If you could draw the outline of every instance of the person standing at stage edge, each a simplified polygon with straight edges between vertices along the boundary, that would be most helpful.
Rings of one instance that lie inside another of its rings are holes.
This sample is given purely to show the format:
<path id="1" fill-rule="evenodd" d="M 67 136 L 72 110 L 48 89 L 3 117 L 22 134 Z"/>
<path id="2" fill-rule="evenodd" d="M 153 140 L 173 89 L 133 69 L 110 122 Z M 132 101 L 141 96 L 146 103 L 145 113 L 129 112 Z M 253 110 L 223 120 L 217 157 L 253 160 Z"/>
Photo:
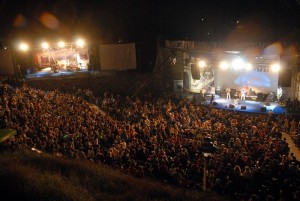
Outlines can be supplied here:
<path id="1" fill-rule="evenodd" d="M 201 97 L 204 98 L 205 98 L 206 89 L 204 88 L 203 87 L 200 91 L 201 93 Z"/>
<path id="2" fill-rule="evenodd" d="M 246 92 L 244 88 L 241 90 L 241 100 L 245 100 Z"/>
<path id="3" fill-rule="evenodd" d="M 227 99 L 231 99 L 231 95 L 230 94 L 231 90 L 232 89 L 228 88 L 226 90 Z"/>

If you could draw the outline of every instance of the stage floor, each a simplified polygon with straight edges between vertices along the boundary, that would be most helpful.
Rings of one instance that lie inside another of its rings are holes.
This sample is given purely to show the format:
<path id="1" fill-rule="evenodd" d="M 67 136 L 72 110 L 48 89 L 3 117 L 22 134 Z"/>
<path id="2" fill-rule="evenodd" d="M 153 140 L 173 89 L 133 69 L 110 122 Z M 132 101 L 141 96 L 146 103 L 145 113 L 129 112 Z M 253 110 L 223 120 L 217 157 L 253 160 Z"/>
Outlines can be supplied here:
<path id="1" fill-rule="evenodd" d="M 220 98 L 222 97 L 216 95 L 213 101 L 213 106 L 216 108 L 245 112 L 258 113 L 268 113 L 271 111 L 275 114 L 285 114 L 287 113 L 284 107 L 277 102 L 261 102 L 253 100 L 246 100 L 232 99 Z M 200 104 L 209 105 L 211 101 L 210 97 L 209 99 L 205 98 L 207 99 L 203 101 L 202 100 Z"/>
<path id="2" fill-rule="evenodd" d="M 60 77 L 71 76 L 69 77 L 76 76 L 85 75 L 86 73 L 90 73 L 89 71 L 85 69 L 74 71 L 60 70 L 57 72 L 55 72 L 49 67 L 33 73 L 24 76 L 27 78 L 35 78 L 52 77 Z"/>

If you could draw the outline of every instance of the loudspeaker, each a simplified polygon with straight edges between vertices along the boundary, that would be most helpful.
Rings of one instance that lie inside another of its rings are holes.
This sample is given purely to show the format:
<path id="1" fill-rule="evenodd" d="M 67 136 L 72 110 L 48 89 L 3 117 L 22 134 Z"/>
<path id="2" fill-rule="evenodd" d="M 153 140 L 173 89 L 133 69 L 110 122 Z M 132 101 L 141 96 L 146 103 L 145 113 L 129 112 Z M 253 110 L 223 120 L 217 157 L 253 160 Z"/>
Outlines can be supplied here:
<path id="1" fill-rule="evenodd" d="M 188 59 L 187 57 L 184 61 L 186 66 L 190 63 L 189 57 Z"/>
<path id="2" fill-rule="evenodd" d="M 266 112 L 266 107 L 261 107 L 261 111 L 260 109 L 261 112 Z"/>
<path id="3" fill-rule="evenodd" d="M 200 69 L 198 65 L 196 64 L 191 64 L 191 68 L 192 78 L 198 80 L 200 79 Z"/>
<path id="4" fill-rule="evenodd" d="M 213 102 L 213 106 L 217 106 L 219 104 L 217 102 Z"/>
<path id="5" fill-rule="evenodd" d="M 279 72 L 278 82 L 278 86 L 279 85 L 282 87 L 291 87 L 291 86 L 292 70 L 289 68 L 287 68 Z"/>
<path id="6" fill-rule="evenodd" d="M 229 108 L 233 109 L 234 107 L 235 109 L 235 106 L 231 104 L 229 104 Z"/>
<path id="7" fill-rule="evenodd" d="M 267 106 L 270 106 L 270 103 L 268 102 L 264 104 Z"/>
<path id="8" fill-rule="evenodd" d="M 242 105 L 241 108 L 241 110 L 246 110 L 246 106 Z"/>

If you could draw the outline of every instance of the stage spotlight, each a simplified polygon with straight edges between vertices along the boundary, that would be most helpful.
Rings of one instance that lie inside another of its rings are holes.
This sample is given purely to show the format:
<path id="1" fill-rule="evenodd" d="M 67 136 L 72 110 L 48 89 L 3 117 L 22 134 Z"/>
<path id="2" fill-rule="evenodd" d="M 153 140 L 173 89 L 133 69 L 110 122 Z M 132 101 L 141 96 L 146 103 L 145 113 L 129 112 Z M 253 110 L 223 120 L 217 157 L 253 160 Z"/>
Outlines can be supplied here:
<path id="1" fill-rule="evenodd" d="M 237 58 L 233 60 L 232 64 L 232 68 L 236 70 L 242 69 L 244 66 L 244 62 L 241 58 Z"/>
<path id="2" fill-rule="evenodd" d="M 271 67 L 272 72 L 279 72 L 280 70 L 280 66 L 277 62 L 276 64 L 272 64 Z"/>
<path id="3" fill-rule="evenodd" d="M 84 45 L 84 41 L 82 39 L 78 39 L 76 42 L 77 46 L 79 47 L 83 47 Z"/>
<path id="4" fill-rule="evenodd" d="M 221 61 L 219 67 L 224 70 L 228 69 L 229 65 L 226 61 L 222 61 L 222 63 Z"/>
<path id="5" fill-rule="evenodd" d="M 63 48 L 65 45 L 66 44 L 62 41 L 59 41 L 58 44 L 59 48 Z"/>
<path id="6" fill-rule="evenodd" d="M 170 54 L 170 55 L 169 59 L 171 64 L 174 65 L 175 65 L 177 61 L 175 52 L 173 49 Z"/>
<path id="7" fill-rule="evenodd" d="M 43 42 L 41 45 L 43 49 L 48 49 L 49 48 L 49 44 L 47 42 Z"/>
<path id="8" fill-rule="evenodd" d="M 206 67 L 206 62 L 202 60 L 200 61 L 198 61 L 198 65 L 201 69 L 202 68 Z"/>
<path id="9" fill-rule="evenodd" d="M 28 44 L 24 43 L 22 43 L 19 45 L 19 49 L 22 51 L 27 51 L 29 48 Z"/>
<path id="10" fill-rule="evenodd" d="M 251 63 L 247 63 L 245 66 L 245 67 L 247 71 L 252 70 L 253 67 Z"/>
<path id="11" fill-rule="evenodd" d="M 170 63 L 173 65 L 175 65 L 177 61 L 176 58 L 177 57 L 171 57 L 170 59 Z"/>

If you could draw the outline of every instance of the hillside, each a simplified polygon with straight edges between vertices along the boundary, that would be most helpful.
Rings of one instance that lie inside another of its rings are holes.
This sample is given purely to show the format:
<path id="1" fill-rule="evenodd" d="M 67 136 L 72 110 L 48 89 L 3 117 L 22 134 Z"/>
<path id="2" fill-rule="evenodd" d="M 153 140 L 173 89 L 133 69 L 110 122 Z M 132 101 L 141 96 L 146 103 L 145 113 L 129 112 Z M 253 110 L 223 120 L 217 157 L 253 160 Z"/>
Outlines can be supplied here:
<path id="1" fill-rule="evenodd" d="M 1 197 L 11 201 L 18 200 L 26 201 L 33 200 L 53 201 L 54 200 L 64 201 L 99 200 L 110 201 L 114 200 L 125 201 L 144 200 L 142 201 L 153 200 L 188 201 L 213 200 L 225 200 L 211 193 L 202 193 L 181 189 L 157 182 L 151 180 L 134 178 L 102 165 L 92 163 L 88 161 L 75 161 L 64 158 L 28 151 L 22 151 L 13 153 L 5 152 L 1 152 L 0 157 L 0 185 Z"/>

